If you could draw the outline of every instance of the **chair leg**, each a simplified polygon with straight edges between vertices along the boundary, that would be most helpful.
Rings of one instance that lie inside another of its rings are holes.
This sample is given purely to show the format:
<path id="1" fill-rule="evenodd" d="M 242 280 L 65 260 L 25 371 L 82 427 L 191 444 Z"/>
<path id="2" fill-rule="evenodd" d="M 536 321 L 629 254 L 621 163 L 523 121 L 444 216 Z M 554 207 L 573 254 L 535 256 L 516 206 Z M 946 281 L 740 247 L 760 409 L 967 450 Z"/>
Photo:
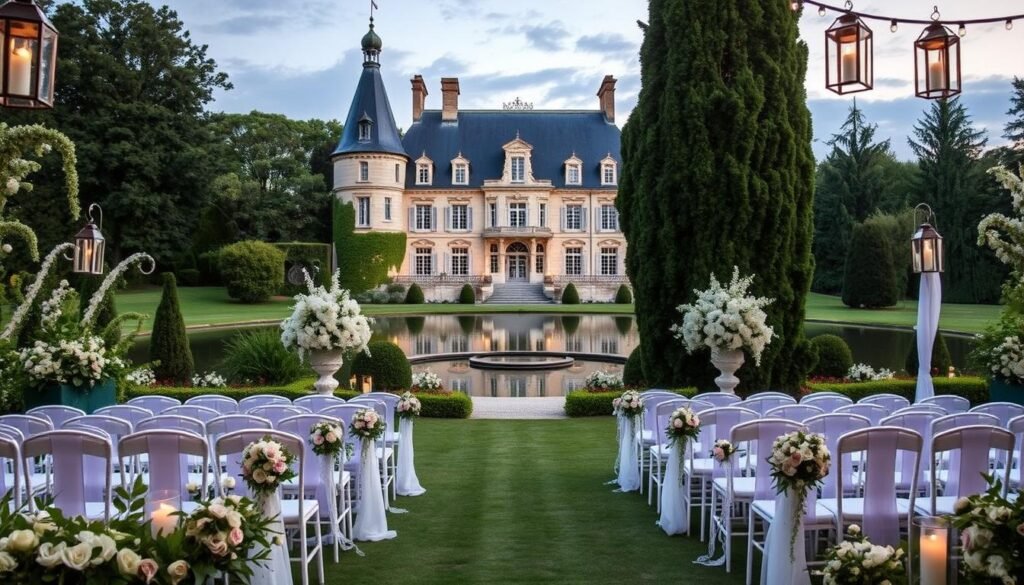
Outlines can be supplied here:
<path id="1" fill-rule="evenodd" d="M 707 519 L 706 515 L 708 510 L 707 493 L 707 483 L 704 477 L 700 477 L 700 501 L 701 505 L 700 514 L 701 521 L 700 530 L 700 542 L 705 542 L 705 531 Z"/>
<path id="2" fill-rule="evenodd" d="M 724 552 L 726 559 L 726 569 L 727 573 L 731 573 L 732 532 L 732 515 L 734 504 L 731 504 L 727 509 L 723 502 L 721 518 L 723 522 L 724 544 Z"/>
<path id="3" fill-rule="evenodd" d="M 319 548 L 316 554 L 317 558 L 318 580 L 319 585 L 324 585 L 325 581 L 324 564 L 324 552 L 321 523 L 319 521 L 319 515 L 318 513 L 315 524 L 316 542 L 319 543 Z"/>
<path id="4" fill-rule="evenodd" d="M 309 581 L 308 568 L 308 548 L 306 523 L 304 519 L 300 518 L 299 523 L 299 527 L 300 537 L 299 541 L 300 547 L 300 561 L 302 580 L 302 585 L 308 585 Z M 299 493 L 299 498 L 303 498 L 303 494 Z"/>
<path id="5" fill-rule="evenodd" d="M 650 506 L 652 503 L 652 495 L 654 479 L 653 469 L 654 461 L 654 457 L 649 455 L 648 462 L 648 505 Z"/>
<path id="6" fill-rule="evenodd" d="M 752 563 L 754 543 L 755 517 L 753 506 L 748 507 L 748 525 L 747 546 L 746 569 L 746 585 L 752 585 Z"/>

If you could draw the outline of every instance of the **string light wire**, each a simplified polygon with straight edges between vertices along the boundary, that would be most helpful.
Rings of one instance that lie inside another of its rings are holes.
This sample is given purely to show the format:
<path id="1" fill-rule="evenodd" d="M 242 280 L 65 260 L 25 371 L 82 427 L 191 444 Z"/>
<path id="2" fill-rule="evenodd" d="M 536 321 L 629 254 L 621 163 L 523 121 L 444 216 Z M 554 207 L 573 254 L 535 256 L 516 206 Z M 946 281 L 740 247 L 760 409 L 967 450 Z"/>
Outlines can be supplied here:
<path id="1" fill-rule="evenodd" d="M 909 24 L 919 24 L 930 25 L 934 23 L 962 28 L 966 32 L 966 25 L 1004 23 L 1006 30 L 1012 30 L 1014 20 L 1024 19 L 1024 14 L 972 19 L 943 20 L 939 15 L 938 7 L 934 7 L 930 19 L 919 19 L 895 17 L 852 10 L 852 2 L 847 2 L 845 6 L 838 6 L 815 0 L 803 0 L 798 3 L 817 7 L 819 16 L 828 11 L 853 15 L 867 20 L 888 21 L 892 32 L 896 32 L 898 23 Z"/>

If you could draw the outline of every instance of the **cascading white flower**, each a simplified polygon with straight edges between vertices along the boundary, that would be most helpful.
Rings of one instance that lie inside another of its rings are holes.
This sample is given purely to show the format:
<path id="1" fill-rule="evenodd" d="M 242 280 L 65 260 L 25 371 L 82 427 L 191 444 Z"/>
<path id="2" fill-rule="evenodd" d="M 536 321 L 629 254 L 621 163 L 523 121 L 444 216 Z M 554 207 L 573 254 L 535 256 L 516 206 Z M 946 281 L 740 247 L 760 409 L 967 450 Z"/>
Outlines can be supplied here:
<path id="1" fill-rule="evenodd" d="M 361 313 L 360 305 L 350 297 L 349 291 L 340 287 L 339 272 L 332 274 L 330 289 L 314 285 L 307 272 L 306 281 L 308 293 L 295 296 L 295 304 L 292 315 L 281 323 L 281 340 L 284 347 L 297 349 L 301 358 L 307 351 L 322 350 L 342 350 L 348 352 L 368 352 L 367 345 L 370 341 L 372 320 Z"/>

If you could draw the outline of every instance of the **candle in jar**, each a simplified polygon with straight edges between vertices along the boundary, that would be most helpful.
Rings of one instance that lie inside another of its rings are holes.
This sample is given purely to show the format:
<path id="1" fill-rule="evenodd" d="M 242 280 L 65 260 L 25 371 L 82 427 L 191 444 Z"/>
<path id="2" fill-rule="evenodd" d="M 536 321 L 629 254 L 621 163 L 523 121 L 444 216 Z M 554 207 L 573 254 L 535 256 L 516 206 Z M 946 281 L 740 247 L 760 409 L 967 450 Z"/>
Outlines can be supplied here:
<path id="1" fill-rule="evenodd" d="M 10 57 L 8 88 L 10 93 L 21 95 L 29 95 L 31 91 L 32 50 L 24 47 L 13 48 L 13 39 Z"/>
<path id="2" fill-rule="evenodd" d="M 934 254 L 933 247 L 930 241 L 924 241 L 922 248 L 922 269 L 932 271 L 935 267 L 933 258 Z"/>
<path id="3" fill-rule="evenodd" d="M 172 533 L 176 529 L 177 523 L 177 516 L 173 515 L 178 511 L 174 507 L 165 503 L 161 503 L 157 509 L 152 512 L 151 516 L 153 531 L 155 535 L 168 534 Z"/>
<path id="4" fill-rule="evenodd" d="M 855 47 L 853 43 L 846 43 L 842 45 L 841 66 L 841 77 L 840 82 L 845 83 L 850 82 L 855 80 L 857 76 L 856 72 L 857 68 Z"/>
<path id="5" fill-rule="evenodd" d="M 945 69 L 943 65 L 943 61 L 940 59 L 929 64 L 928 70 L 929 86 L 928 90 L 942 90 L 946 89 L 945 74 Z"/>
<path id="6" fill-rule="evenodd" d="M 921 583 L 931 585 L 947 585 L 947 533 L 945 529 L 938 529 L 923 527 L 920 539 L 920 567 Z"/>

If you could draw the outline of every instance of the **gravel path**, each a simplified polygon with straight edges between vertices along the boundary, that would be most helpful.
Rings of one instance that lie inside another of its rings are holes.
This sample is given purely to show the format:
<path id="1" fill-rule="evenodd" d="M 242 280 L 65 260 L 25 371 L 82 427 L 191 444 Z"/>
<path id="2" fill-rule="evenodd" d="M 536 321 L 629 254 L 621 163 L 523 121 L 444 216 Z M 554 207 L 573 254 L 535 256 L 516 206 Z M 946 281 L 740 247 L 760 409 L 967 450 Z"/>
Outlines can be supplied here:
<path id="1" fill-rule="evenodd" d="M 488 397 L 472 397 L 473 405 L 473 412 L 470 418 L 483 419 L 555 419 L 566 418 L 564 410 L 564 397 L 496 398 Z"/>

